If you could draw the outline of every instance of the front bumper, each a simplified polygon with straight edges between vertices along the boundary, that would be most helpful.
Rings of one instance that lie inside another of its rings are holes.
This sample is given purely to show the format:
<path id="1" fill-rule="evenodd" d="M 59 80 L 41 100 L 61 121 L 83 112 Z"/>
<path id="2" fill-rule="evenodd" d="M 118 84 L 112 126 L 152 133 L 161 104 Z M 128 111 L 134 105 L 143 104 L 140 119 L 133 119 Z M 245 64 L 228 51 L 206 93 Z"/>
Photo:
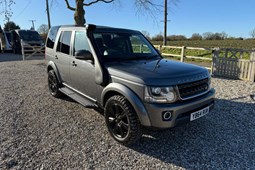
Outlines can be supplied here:
<path id="1" fill-rule="evenodd" d="M 180 125 L 186 123 L 190 122 L 190 114 L 197 111 L 209 106 L 210 107 L 210 111 L 213 109 L 214 103 L 215 90 L 211 89 L 208 93 L 204 95 L 197 98 L 179 102 L 178 103 L 168 104 L 156 104 L 146 103 L 145 106 L 148 113 L 151 124 L 152 127 L 161 128 L 169 128 Z M 162 117 L 162 113 L 167 111 L 171 111 L 172 115 L 171 119 L 167 121 L 164 121 Z"/>

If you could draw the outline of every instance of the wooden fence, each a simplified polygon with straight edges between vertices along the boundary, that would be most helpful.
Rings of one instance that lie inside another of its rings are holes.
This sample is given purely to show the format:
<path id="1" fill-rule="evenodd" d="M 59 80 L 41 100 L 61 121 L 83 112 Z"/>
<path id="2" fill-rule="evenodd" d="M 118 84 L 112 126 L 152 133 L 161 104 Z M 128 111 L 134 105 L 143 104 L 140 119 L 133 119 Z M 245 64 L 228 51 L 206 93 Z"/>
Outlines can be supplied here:
<path id="1" fill-rule="evenodd" d="M 39 56 L 44 56 L 45 48 L 44 46 L 34 46 L 24 43 L 21 39 L 21 51 L 23 59 L 24 60 L 32 58 L 30 57 Z"/>
<path id="2" fill-rule="evenodd" d="M 221 76 L 231 78 L 233 78 L 245 80 L 254 81 L 255 71 L 255 56 L 254 58 L 255 51 L 253 50 L 248 50 L 228 49 L 216 49 L 213 55 L 212 69 L 212 73 L 217 76 Z M 244 53 L 249 53 L 250 55 L 250 59 L 244 59 L 243 56 Z"/>
<path id="3" fill-rule="evenodd" d="M 155 47 L 160 51 L 163 53 L 160 53 L 164 56 L 173 57 L 179 57 L 181 62 L 185 62 L 185 58 L 192 59 L 196 59 L 203 60 L 209 62 L 211 62 L 211 67 L 205 67 L 210 70 L 213 75 L 218 76 L 226 77 L 230 78 L 246 80 L 251 81 L 255 81 L 255 50 L 242 50 L 236 49 L 204 48 L 189 47 L 181 46 L 183 47 L 175 46 L 162 46 L 156 45 Z M 212 54 L 210 58 L 194 56 L 190 56 L 186 55 L 186 50 L 196 50 L 212 52 L 210 53 Z M 162 48 L 163 49 L 166 49 L 164 48 L 175 49 L 180 49 L 180 54 L 173 54 L 167 53 L 162 52 Z M 249 53 L 250 57 L 250 59 L 243 59 L 244 53 Z"/>

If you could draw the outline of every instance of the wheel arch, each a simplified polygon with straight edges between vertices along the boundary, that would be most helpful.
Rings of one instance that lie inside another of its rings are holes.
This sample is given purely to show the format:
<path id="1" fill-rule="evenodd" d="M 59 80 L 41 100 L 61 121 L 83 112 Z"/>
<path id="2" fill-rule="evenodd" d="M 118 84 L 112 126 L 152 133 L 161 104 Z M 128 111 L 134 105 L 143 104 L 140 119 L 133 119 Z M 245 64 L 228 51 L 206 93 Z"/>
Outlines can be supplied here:
<path id="1" fill-rule="evenodd" d="M 61 79 L 59 72 L 57 68 L 57 67 L 54 62 L 50 61 L 49 61 L 47 65 L 47 74 L 50 70 L 54 70 L 55 73 L 59 82 L 62 82 Z"/>
<path id="2" fill-rule="evenodd" d="M 102 106 L 105 107 L 105 105 L 108 99 L 113 96 L 116 95 L 121 95 L 125 97 L 129 102 L 132 106 L 136 112 L 141 124 L 144 126 L 151 126 L 151 122 L 148 115 L 147 111 L 143 103 L 140 99 L 132 90 L 125 86 L 121 84 L 117 83 L 112 83 L 105 87 L 102 93 L 101 98 Z"/>

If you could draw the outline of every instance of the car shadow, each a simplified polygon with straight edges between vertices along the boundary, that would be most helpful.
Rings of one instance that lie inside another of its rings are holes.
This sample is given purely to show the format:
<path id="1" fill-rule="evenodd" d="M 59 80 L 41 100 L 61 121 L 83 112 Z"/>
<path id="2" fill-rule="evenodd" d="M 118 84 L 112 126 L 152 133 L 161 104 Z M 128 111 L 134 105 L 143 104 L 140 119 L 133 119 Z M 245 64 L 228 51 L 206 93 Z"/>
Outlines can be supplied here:
<path id="1" fill-rule="evenodd" d="M 132 146 L 130 148 L 138 152 L 160 160 L 165 163 L 170 163 L 183 168 L 192 169 L 210 169 L 213 167 L 219 169 L 233 169 L 236 167 L 246 167 L 250 165 L 254 166 L 255 146 L 254 140 L 255 138 L 255 105 L 250 98 L 251 102 L 245 103 L 232 100 L 227 100 L 217 99 L 216 102 L 215 109 L 209 114 L 202 118 L 179 127 L 161 131 L 157 131 L 145 130 L 145 133 L 139 143 Z"/>

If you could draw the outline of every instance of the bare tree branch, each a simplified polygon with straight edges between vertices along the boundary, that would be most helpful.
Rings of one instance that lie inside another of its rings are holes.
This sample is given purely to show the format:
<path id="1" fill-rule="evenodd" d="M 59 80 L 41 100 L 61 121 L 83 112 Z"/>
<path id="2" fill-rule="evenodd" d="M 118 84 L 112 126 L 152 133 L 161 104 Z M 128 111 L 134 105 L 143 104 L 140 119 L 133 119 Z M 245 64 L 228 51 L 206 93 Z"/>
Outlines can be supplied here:
<path id="1" fill-rule="evenodd" d="M 6 21 L 8 21 L 12 15 L 13 13 L 11 9 L 11 7 L 14 3 L 15 4 L 14 0 L 0 0 L 0 4 L 2 7 L 2 9 L 0 9 L 0 15 L 4 15 Z"/>
<path id="2" fill-rule="evenodd" d="M 96 0 L 94 1 L 93 1 L 89 3 L 85 3 L 82 5 L 86 6 L 89 6 L 99 2 L 110 3 L 114 1 L 115 0 Z"/>
<path id="3" fill-rule="evenodd" d="M 71 7 L 68 0 L 65 0 L 67 8 L 73 11 L 75 11 L 75 8 Z"/>

